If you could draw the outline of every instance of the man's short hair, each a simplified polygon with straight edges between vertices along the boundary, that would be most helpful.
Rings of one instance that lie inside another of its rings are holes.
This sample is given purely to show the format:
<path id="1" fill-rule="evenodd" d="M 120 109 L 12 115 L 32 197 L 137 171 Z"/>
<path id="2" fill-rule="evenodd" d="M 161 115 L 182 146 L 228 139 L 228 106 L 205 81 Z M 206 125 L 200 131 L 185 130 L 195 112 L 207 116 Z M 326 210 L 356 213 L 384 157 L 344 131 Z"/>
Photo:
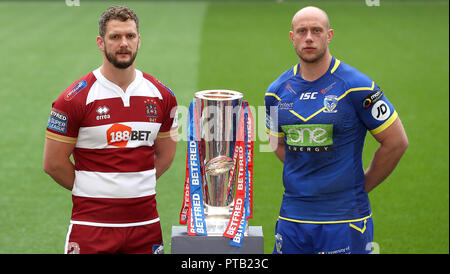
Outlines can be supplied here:
<path id="1" fill-rule="evenodd" d="M 129 20 L 134 20 L 136 24 L 137 30 L 139 33 L 139 20 L 135 12 L 129 8 L 125 6 L 113 6 L 104 11 L 103 13 L 100 17 L 99 22 L 99 34 L 101 37 L 105 37 L 106 27 L 107 22 L 110 20 L 119 20 L 123 22 Z"/>

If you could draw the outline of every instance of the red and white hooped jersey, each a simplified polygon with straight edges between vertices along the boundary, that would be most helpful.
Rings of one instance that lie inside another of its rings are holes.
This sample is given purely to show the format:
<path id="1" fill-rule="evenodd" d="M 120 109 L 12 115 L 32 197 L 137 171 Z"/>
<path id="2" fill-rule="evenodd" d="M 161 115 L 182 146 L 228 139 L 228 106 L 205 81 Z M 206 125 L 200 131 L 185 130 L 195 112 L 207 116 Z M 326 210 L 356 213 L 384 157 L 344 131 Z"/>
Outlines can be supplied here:
<path id="1" fill-rule="evenodd" d="M 177 135 L 176 114 L 177 101 L 171 90 L 153 77 L 136 69 L 136 77 L 125 92 L 118 86 L 107 79 L 101 73 L 99 68 L 75 82 L 65 90 L 53 104 L 47 127 L 46 137 L 58 141 L 75 144 L 73 155 L 75 166 L 75 182 L 72 190 L 73 204 L 71 223 L 76 223 L 106 226 L 122 226 L 144 224 L 159 221 L 155 197 L 156 178 L 154 164 L 154 142 L 156 138 L 167 138 Z"/>

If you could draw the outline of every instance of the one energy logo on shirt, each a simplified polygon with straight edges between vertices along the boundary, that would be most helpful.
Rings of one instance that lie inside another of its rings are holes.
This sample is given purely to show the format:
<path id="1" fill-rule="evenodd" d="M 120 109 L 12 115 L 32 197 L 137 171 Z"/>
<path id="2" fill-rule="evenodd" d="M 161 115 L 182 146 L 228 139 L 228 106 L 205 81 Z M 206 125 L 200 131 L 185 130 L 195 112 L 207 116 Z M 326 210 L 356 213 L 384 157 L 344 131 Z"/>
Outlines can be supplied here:
<path id="1" fill-rule="evenodd" d="M 333 140 L 333 125 L 329 124 L 300 124 L 296 125 L 286 125 L 282 126 L 282 129 L 285 133 L 286 139 L 286 143 L 289 150 L 295 152 L 324 152 L 332 150 Z"/>

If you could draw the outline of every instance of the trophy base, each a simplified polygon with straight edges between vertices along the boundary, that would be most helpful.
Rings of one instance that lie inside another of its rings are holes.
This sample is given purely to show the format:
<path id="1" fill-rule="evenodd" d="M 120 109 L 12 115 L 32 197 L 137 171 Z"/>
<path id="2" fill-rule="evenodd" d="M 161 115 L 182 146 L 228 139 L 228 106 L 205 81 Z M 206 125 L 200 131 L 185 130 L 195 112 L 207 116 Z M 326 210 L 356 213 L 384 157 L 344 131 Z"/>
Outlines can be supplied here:
<path id="1" fill-rule="evenodd" d="M 232 211 L 232 207 L 218 207 L 207 205 L 205 205 L 205 220 L 207 235 L 210 236 L 222 236 L 227 228 L 229 223 Z M 244 236 L 248 236 L 248 221 L 244 230 Z"/>
<path id="2" fill-rule="evenodd" d="M 186 226 L 172 226 L 172 231 L 170 249 L 171 254 L 264 254 L 264 240 L 262 226 L 249 226 L 249 235 L 244 238 L 242 242 L 242 246 L 238 247 L 230 245 L 230 239 L 219 236 L 197 236 L 193 237 L 188 235 L 187 228 Z"/>

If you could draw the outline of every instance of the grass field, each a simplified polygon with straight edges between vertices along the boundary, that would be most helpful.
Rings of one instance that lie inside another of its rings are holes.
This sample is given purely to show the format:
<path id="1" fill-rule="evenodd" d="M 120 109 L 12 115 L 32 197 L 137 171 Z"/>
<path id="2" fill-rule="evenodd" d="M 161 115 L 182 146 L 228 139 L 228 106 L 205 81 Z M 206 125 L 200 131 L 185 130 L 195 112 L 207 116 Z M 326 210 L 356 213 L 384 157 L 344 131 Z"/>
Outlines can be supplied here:
<path id="1" fill-rule="evenodd" d="M 312 3 L 328 11 L 335 37 L 330 46 L 332 55 L 370 76 L 381 87 L 399 113 L 409 138 L 409 148 L 394 173 L 370 194 L 375 228 L 375 240 L 379 245 L 381 253 L 449 253 L 449 25 L 448 1 L 380 1 L 380 6 L 368 7 L 363 0 L 349 1 L 247 1 L 224 2 L 182 1 L 114 1 L 131 6 L 138 14 L 141 22 L 141 44 L 136 67 L 157 77 L 174 91 L 180 105 L 187 106 L 196 90 L 222 88 L 241 90 L 252 106 L 262 106 L 265 89 L 277 76 L 298 62 L 288 36 L 292 15 L 302 7 Z M 101 54 L 95 44 L 98 17 L 113 2 L 81 0 L 79 7 L 67 7 L 64 0 L 49 1 L 0 1 L 0 8 L 3 12 L 0 18 L 0 101 L 1 133 L 0 142 L 0 253 L 62 253 L 71 211 L 71 193 L 58 186 L 42 169 L 42 157 L 45 129 L 52 101 L 73 81 L 101 65 Z M 263 226 L 265 253 L 271 253 L 274 243 L 273 232 L 283 192 L 281 179 L 282 165 L 273 154 L 258 150 L 267 143 L 264 135 L 258 131 L 255 154 L 254 199 L 255 210 L 250 225 Z M 177 156 L 170 171 L 161 177 L 157 185 L 157 197 L 166 253 L 170 253 L 171 226 L 177 225 L 183 190 L 186 141 L 178 144 Z M 369 133 L 363 157 L 367 167 L 377 145 Z M 264 119 L 256 114 L 259 128 Z"/>

